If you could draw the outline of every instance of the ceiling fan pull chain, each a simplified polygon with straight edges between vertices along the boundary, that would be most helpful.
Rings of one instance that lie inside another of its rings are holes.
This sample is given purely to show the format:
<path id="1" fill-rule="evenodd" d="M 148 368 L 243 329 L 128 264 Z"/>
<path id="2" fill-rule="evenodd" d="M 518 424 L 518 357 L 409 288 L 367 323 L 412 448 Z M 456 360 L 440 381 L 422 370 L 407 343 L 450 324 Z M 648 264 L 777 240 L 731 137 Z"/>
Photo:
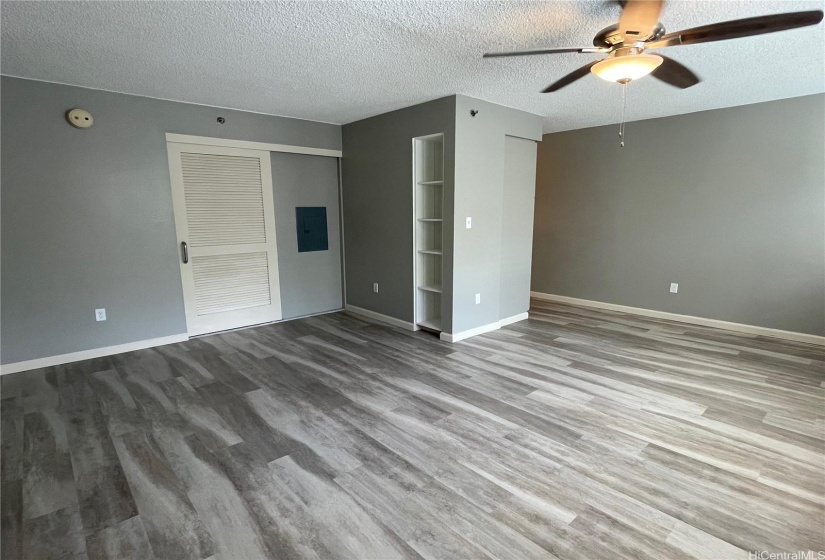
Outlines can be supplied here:
<path id="1" fill-rule="evenodd" d="M 627 94 L 627 90 L 628 82 L 622 83 L 622 105 L 621 120 L 619 129 L 620 147 L 625 147 L 624 137 L 625 139 L 625 120 L 626 116 Z"/>

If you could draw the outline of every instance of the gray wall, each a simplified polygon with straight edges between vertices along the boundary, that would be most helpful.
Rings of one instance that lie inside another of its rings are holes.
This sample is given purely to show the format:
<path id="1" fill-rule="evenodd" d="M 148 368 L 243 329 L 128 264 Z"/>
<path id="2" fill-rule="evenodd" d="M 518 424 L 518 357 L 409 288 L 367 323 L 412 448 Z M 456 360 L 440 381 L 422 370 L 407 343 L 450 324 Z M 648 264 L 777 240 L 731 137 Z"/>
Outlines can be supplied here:
<path id="1" fill-rule="evenodd" d="M 444 163 L 443 286 L 442 320 L 444 332 L 456 333 L 493 323 L 520 312 L 501 315 L 518 304 L 519 299 L 529 298 L 529 285 L 522 280 L 520 288 L 518 276 L 529 275 L 531 232 L 520 220 L 531 217 L 533 181 L 526 188 L 522 177 L 535 171 L 528 158 L 516 157 L 505 167 L 505 137 L 510 136 L 541 140 L 541 117 L 460 95 L 441 99 L 345 125 L 343 129 L 344 154 L 342 164 L 347 303 L 410 322 L 414 321 L 412 174 L 412 138 L 425 135 L 444 132 Z M 528 250 L 513 255 L 514 274 L 502 273 L 504 245 L 520 244 Z M 465 217 L 473 218 L 473 228 L 465 229 Z M 372 292 L 374 281 L 380 283 L 379 295 Z M 481 293 L 481 304 L 475 305 L 475 293 Z M 480 110 L 473 118 L 470 109 Z"/>
<path id="2" fill-rule="evenodd" d="M 282 311 L 282 317 L 286 319 L 333 310 L 341 309 L 343 305 L 342 291 L 338 167 L 338 158 L 273 152 L 271 156 Z M 295 209 L 299 206 L 326 207 L 329 246 L 327 251 L 298 252 Z"/>
<path id="3" fill-rule="evenodd" d="M 505 140 L 504 183 L 504 194 L 502 202 L 502 218 L 500 264 L 500 286 L 499 319 L 505 319 L 528 311 L 530 304 L 530 293 L 534 205 L 536 178 L 537 144 L 533 141 L 507 136 Z"/>
<path id="4" fill-rule="evenodd" d="M 541 139 L 542 117 L 460 95 L 456 99 L 455 168 L 455 210 L 453 276 L 453 322 L 448 332 L 455 333 L 495 323 L 501 318 L 501 279 L 503 231 L 512 225 L 504 222 L 503 200 L 510 197 L 509 189 L 514 185 L 505 176 L 505 137 L 512 136 L 536 141 Z M 469 215 L 473 220 L 472 229 L 465 229 L 465 219 Z M 530 245 L 530 235 L 523 235 L 522 243 Z M 475 304 L 475 293 L 481 293 L 481 304 Z M 470 114 L 471 109 L 480 111 L 474 118 Z M 509 238 L 508 243 L 517 242 L 516 238 Z"/>
<path id="5" fill-rule="evenodd" d="M 817 95 L 627 124 L 627 147 L 619 148 L 616 125 L 547 135 L 539 146 L 532 284 L 535 291 L 825 336 L 825 95 Z M 679 282 L 679 294 L 668 293 L 670 282 Z"/>
<path id="6" fill-rule="evenodd" d="M 410 322 L 414 322 L 413 231 L 412 138 L 444 132 L 444 285 L 450 284 L 449 265 L 451 260 L 452 206 L 455 124 L 455 97 L 451 96 L 348 124 L 343 126 L 343 145 L 342 172 L 345 245 L 346 303 Z M 442 316 L 448 330 L 450 323 L 450 294 L 444 293 Z M 379 294 L 373 293 L 373 282 L 380 284 Z"/>
<path id="7" fill-rule="evenodd" d="M 337 149 L 341 147 L 340 126 L 123 95 L 67 86 L 2 77 L 2 305 L 0 362 L 8 363 L 177 334 L 186 332 L 164 133 L 168 132 Z M 64 121 L 63 112 L 72 107 L 84 107 L 95 116 L 95 126 L 88 130 L 75 130 Z M 95 323 L 94 308 L 106 307 L 109 320 Z M 227 124 L 217 125 L 216 116 L 224 116 Z"/>

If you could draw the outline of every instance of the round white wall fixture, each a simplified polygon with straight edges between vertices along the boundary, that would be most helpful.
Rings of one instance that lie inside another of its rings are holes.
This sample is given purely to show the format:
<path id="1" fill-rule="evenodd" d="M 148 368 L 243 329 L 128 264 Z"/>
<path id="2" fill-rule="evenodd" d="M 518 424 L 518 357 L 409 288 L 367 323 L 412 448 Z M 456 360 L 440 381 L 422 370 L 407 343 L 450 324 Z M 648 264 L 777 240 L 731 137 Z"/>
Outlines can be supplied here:
<path id="1" fill-rule="evenodd" d="M 94 122 L 92 115 L 88 111 L 78 108 L 69 110 L 66 114 L 66 118 L 69 123 L 76 128 L 85 129 L 90 128 Z"/>

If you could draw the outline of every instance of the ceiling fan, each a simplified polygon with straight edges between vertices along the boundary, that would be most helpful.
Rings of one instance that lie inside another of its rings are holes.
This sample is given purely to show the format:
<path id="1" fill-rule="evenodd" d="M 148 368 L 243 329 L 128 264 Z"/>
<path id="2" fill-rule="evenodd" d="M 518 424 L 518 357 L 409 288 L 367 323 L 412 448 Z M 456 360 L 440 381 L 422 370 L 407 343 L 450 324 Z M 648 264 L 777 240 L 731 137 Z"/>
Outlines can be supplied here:
<path id="1" fill-rule="evenodd" d="M 673 86 L 684 89 L 697 84 L 700 80 L 693 72 L 678 62 L 659 54 L 647 54 L 645 50 L 747 37 L 818 24 L 823 18 L 823 10 L 815 10 L 754 17 L 712 24 L 666 34 L 664 26 L 658 21 L 665 0 L 626 0 L 619 2 L 623 8 L 619 22 L 598 32 L 594 38 L 593 47 L 575 48 L 549 48 L 509 52 L 485 53 L 483 57 L 488 58 L 562 53 L 590 53 L 607 54 L 606 58 L 592 62 L 574 71 L 546 87 L 541 93 L 555 92 L 592 72 L 603 79 L 624 84 L 649 74 Z"/>

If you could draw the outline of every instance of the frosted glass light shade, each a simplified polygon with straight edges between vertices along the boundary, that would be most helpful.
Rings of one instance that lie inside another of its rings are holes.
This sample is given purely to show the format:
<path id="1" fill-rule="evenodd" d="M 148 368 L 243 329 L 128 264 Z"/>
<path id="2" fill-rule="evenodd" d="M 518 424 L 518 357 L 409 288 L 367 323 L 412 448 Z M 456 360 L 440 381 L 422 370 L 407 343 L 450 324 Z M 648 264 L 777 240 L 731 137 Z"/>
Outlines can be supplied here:
<path id="1" fill-rule="evenodd" d="M 636 54 L 624 56 L 614 57 L 603 60 L 591 67 L 591 71 L 599 77 L 607 81 L 618 82 L 626 80 L 634 80 L 642 77 L 650 73 L 662 64 L 663 60 L 660 56 L 652 54 Z"/>

